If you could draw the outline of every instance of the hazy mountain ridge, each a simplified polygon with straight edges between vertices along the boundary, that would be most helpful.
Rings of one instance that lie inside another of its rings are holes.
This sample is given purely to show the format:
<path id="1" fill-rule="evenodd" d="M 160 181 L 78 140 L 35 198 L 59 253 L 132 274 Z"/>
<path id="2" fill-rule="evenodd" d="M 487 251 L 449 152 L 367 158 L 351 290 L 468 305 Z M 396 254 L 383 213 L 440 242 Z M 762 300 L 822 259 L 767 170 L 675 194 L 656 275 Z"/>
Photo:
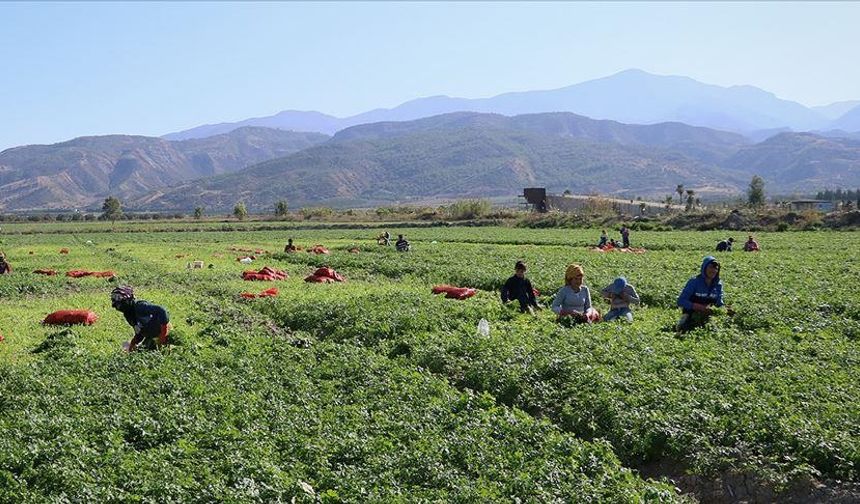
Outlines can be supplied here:
<path id="1" fill-rule="evenodd" d="M 339 118 L 317 112 L 284 111 L 273 116 L 217 125 L 204 126 L 166 135 L 170 139 L 201 137 L 243 125 L 256 125 L 290 130 L 317 131 L 329 134 L 360 124 L 395 121 L 400 122 L 460 111 L 501 114 L 510 116 L 535 113 L 568 112 L 596 119 L 606 119 L 632 124 L 648 124 L 675 122 L 743 133 L 788 128 L 797 131 L 824 129 L 842 129 L 860 132 L 860 125 L 855 130 L 835 125 L 832 120 L 850 106 L 852 102 L 839 102 L 830 106 L 809 108 L 792 101 L 780 99 L 771 93 L 752 86 L 738 86 L 724 87 L 702 83 L 688 77 L 655 75 L 639 70 L 627 70 L 610 76 L 592 80 L 557 89 L 505 93 L 493 97 L 472 99 L 436 96 L 411 100 L 391 109 L 377 109 L 349 117 Z"/>
<path id="2" fill-rule="evenodd" d="M 17 147 L 0 152 L 0 209 L 73 208 L 97 204 L 104 197 L 112 195 L 125 199 L 137 197 L 154 189 L 205 176 L 235 171 L 254 163 L 283 156 L 326 140 L 326 136 L 316 133 L 298 133 L 258 128 L 242 128 L 231 133 L 198 140 L 172 142 L 158 138 L 122 135 L 83 137 L 56 144 Z"/>

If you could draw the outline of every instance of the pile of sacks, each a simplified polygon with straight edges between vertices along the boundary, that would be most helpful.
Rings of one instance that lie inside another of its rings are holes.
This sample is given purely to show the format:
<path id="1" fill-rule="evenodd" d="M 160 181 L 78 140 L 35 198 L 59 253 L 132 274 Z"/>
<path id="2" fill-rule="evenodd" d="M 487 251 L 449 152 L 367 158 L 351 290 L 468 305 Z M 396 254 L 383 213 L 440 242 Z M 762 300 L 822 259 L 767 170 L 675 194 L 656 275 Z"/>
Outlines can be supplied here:
<path id="1" fill-rule="evenodd" d="M 305 278 L 305 282 L 316 283 L 325 283 L 344 282 L 347 280 L 333 269 L 328 267 L 322 267 L 317 269 L 314 273 Z"/>
<path id="2" fill-rule="evenodd" d="M 451 286 L 452 285 L 437 285 L 430 290 L 434 294 L 438 294 L 445 293 L 445 298 L 464 300 L 473 296 L 476 294 L 476 289 L 472 288 Z"/>
<path id="3" fill-rule="evenodd" d="M 607 245 L 603 247 L 596 247 L 591 250 L 598 252 L 609 252 L 613 251 L 638 254 L 644 254 L 647 250 L 643 248 L 618 248 L 611 245 Z"/>
<path id="4" fill-rule="evenodd" d="M 330 251 L 321 245 L 314 245 L 312 248 L 308 249 L 308 253 L 311 253 L 319 255 L 322 254 L 330 254 Z"/>
<path id="5" fill-rule="evenodd" d="M 243 280 L 250 281 L 266 281 L 283 280 L 287 278 L 288 274 L 284 271 L 271 268 L 267 266 L 257 271 L 249 270 L 242 273 Z"/>
<path id="6" fill-rule="evenodd" d="M 99 278 L 112 278 L 116 276 L 115 272 L 111 271 L 104 271 L 100 272 L 83 270 L 71 270 L 66 273 L 66 277 L 77 278 L 91 276 Z"/>

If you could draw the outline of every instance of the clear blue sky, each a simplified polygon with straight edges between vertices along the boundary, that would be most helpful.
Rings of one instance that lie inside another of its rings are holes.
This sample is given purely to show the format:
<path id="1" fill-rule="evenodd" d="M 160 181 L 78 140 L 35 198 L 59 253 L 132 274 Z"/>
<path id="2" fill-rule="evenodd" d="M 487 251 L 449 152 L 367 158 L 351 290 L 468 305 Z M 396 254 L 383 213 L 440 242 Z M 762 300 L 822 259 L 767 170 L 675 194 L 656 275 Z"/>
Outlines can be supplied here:
<path id="1" fill-rule="evenodd" d="M 860 98 L 860 70 L 856 52 L 860 44 L 860 3 L 506 3 L 140 3 L 0 3 L 0 149 L 28 143 L 51 143 L 82 135 L 116 133 L 158 135 L 203 124 L 270 115 L 285 109 L 315 110 L 343 117 L 378 107 L 390 107 L 417 97 L 442 94 L 474 98 L 510 91 L 557 88 L 635 67 L 657 74 L 685 75 L 716 85 L 751 84 L 810 106 Z"/>

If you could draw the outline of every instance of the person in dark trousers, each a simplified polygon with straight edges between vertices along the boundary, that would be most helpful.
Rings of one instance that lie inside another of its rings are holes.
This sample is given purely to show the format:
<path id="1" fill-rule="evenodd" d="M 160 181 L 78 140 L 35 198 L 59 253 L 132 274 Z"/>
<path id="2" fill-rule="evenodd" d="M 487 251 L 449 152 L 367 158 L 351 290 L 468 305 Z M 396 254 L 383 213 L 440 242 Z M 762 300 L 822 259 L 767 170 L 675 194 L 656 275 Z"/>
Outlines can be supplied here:
<path id="1" fill-rule="evenodd" d="M 287 245 L 285 246 L 284 251 L 286 253 L 293 253 L 298 251 L 298 249 L 293 243 L 293 239 L 289 237 Z"/>
<path id="2" fill-rule="evenodd" d="M 410 245 L 408 241 L 404 238 L 402 234 L 399 234 L 395 244 L 397 252 L 405 252 L 410 250 Z"/>
<path id="3" fill-rule="evenodd" d="M 685 332 L 704 325 L 709 320 L 710 316 L 717 312 L 716 308 L 724 307 L 722 284 L 720 277 L 720 263 L 712 256 L 708 256 L 703 259 L 699 275 L 688 280 L 677 301 L 677 305 L 682 309 L 682 315 L 677 325 L 678 332 Z M 727 307 L 726 313 L 731 316 L 734 312 Z"/>
<path id="4" fill-rule="evenodd" d="M 130 326 L 134 328 L 134 335 L 128 344 L 127 351 L 132 352 L 139 348 L 154 349 L 167 344 L 170 327 L 168 313 L 163 307 L 140 300 L 136 300 L 131 286 L 121 286 L 114 289 L 111 293 L 111 301 L 112 307 L 121 312 Z"/>
<path id="5" fill-rule="evenodd" d="M 12 271 L 11 265 L 7 262 L 5 254 L 2 252 L 0 252 L 0 274 L 10 274 Z"/>
<path id="6" fill-rule="evenodd" d="M 527 269 L 526 265 L 522 261 L 518 261 L 515 265 L 515 273 L 506 282 L 502 288 L 501 293 L 501 299 L 504 304 L 514 300 L 519 301 L 520 311 L 534 313 L 534 309 L 539 311 L 540 307 L 537 302 L 531 282 L 525 276 Z"/>
<path id="7" fill-rule="evenodd" d="M 621 229 L 620 231 L 622 239 L 622 248 L 629 248 L 630 244 L 629 237 L 629 229 L 628 229 L 625 224 Z"/>
<path id="8" fill-rule="evenodd" d="M 717 252 L 732 252 L 732 247 L 734 240 L 731 236 L 726 240 L 719 241 L 716 247 Z"/>

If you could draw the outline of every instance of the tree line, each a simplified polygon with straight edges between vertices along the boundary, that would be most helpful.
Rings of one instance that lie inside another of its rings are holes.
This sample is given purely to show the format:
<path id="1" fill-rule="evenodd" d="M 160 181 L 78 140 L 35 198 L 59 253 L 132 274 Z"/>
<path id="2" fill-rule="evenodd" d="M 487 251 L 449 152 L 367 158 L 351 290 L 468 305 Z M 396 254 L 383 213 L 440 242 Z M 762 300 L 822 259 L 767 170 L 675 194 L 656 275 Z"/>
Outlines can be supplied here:
<path id="1" fill-rule="evenodd" d="M 857 201 L 858 206 L 860 206 L 860 188 L 853 190 L 844 190 L 840 188 L 835 190 L 829 189 L 817 192 L 815 198 L 819 200 L 834 201 Z"/>

